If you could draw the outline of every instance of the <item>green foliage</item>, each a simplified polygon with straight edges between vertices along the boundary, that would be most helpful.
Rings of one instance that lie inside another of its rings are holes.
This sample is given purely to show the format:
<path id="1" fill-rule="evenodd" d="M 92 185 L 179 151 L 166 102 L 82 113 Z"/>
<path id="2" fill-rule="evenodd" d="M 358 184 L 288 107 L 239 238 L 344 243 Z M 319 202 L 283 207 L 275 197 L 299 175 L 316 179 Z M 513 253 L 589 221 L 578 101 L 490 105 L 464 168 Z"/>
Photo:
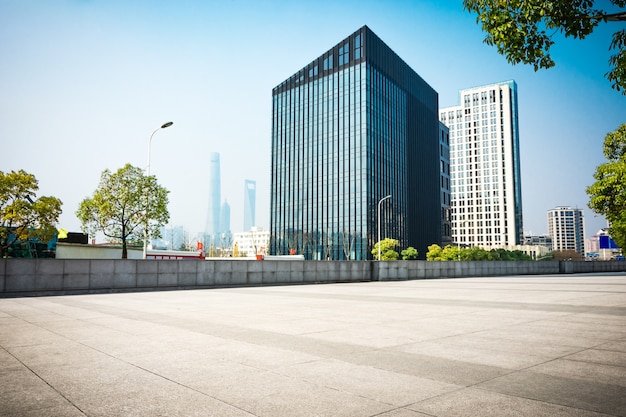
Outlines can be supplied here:
<path id="1" fill-rule="evenodd" d="M 43 243 L 52 239 L 57 233 L 55 225 L 61 213 L 62 201 L 54 197 L 45 196 L 35 199 L 38 183 L 34 175 L 28 173 L 22 170 L 5 173 L 0 170 L 0 257 L 5 257 L 11 247 L 29 239 L 36 239 Z"/>
<path id="2" fill-rule="evenodd" d="M 619 247 L 626 248 L 626 122 L 612 132 L 606 135 L 603 149 L 607 162 L 598 166 L 593 176 L 596 181 L 585 190 L 590 197 L 589 208 L 599 214 L 604 215 L 610 224 L 609 233 Z"/>
<path id="3" fill-rule="evenodd" d="M 413 260 L 417 259 L 418 255 L 418 251 L 413 247 L 409 247 L 401 251 L 402 259 L 405 260 Z"/>
<path id="4" fill-rule="evenodd" d="M 499 53 L 505 56 L 508 61 L 513 64 L 523 63 L 533 65 L 535 70 L 553 67 L 555 63 L 550 54 L 550 48 L 554 44 L 553 35 L 559 31 L 566 37 L 582 39 L 591 34 L 599 23 L 610 21 L 621 21 L 626 20 L 624 12 L 609 14 L 594 7 L 594 0 L 559 0 L 555 1 L 535 0 L 463 0 L 464 9 L 477 15 L 477 22 L 482 25 L 482 29 L 487 35 L 483 41 L 489 45 L 495 45 Z M 626 29 L 615 33 L 608 49 L 616 52 L 609 59 L 611 70 L 605 75 L 615 89 L 626 95 Z M 625 8 L 626 0 L 610 0 L 613 5 Z"/>
<path id="5" fill-rule="evenodd" d="M 374 256 L 374 259 L 378 260 L 378 249 L 380 245 L 381 256 L 381 260 L 398 260 L 399 256 L 398 252 L 394 250 L 399 246 L 399 241 L 395 239 L 386 238 L 381 241 L 376 243 L 373 248 L 371 252 Z"/>
<path id="6" fill-rule="evenodd" d="M 459 251 L 457 246 L 446 245 L 443 249 L 437 244 L 432 244 L 434 245 L 429 246 L 426 258 L 429 261 L 442 261 L 459 260 Z"/>
<path id="7" fill-rule="evenodd" d="M 443 249 L 438 245 L 435 244 L 428 247 L 428 252 L 425 258 L 429 261 L 452 261 L 456 260 L 471 261 L 487 261 L 510 260 L 532 260 L 531 257 L 518 250 L 510 251 L 500 248 L 488 251 L 479 247 L 459 248 L 456 246 L 447 245 Z"/>
<path id="8" fill-rule="evenodd" d="M 169 191 L 158 184 L 154 176 L 145 176 L 142 169 L 127 164 L 114 173 L 106 169 L 102 174 L 100 184 L 91 198 L 85 198 L 81 203 L 76 213 L 82 224 L 83 231 L 90 233 L 101 232 L 111 241 L 122 242 L 122 258 L 127 258 L 127 243 L 143 241 L 144 232 L 147 225 L 149 236 L 160 237 L 159 229 L 169 221 L 169 213 L 167 209 Z M 146 226 L 146 214 L 148 221 Z"/>

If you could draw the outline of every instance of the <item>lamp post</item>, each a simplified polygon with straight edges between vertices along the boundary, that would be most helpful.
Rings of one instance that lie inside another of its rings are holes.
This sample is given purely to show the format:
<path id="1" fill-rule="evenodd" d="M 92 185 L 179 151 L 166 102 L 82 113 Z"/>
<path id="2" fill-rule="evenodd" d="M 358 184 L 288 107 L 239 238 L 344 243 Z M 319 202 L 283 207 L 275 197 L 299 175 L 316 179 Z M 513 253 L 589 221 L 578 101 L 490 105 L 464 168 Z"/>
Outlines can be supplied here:
<path id="1" fill-rule="evenodd" d="M 149 236 L 148 231 L 148 216 L 149 194 L 149 188 L 146 191 L 146 212 L 144 217 L 145 225 L 144 231 L 143 254 L 143 259 L 147 259 L 147 245 Z M 151 149 L 152 138 L 158 130 L 164 129 L 173 125 L 173 122 L 170 121 L 165 123 L 158 128 L 154 130 L 150 136 L 148 146 L 148 162 L 146 170 L 147 176 L 148 178 L 150 175 Z"/>
<path id="2" fill-rule="evenodd" d="M 380 231 L 381 229 L 381 212 L 380 214 L 381 209 L 381 205 L 383 201 L 392 197 L 391 195 L 388 195 L 379 200 L 378 205 L 378 259 L 380 262 L 381 258 L 381 243 L 380 245 L 381 239 Z"/>

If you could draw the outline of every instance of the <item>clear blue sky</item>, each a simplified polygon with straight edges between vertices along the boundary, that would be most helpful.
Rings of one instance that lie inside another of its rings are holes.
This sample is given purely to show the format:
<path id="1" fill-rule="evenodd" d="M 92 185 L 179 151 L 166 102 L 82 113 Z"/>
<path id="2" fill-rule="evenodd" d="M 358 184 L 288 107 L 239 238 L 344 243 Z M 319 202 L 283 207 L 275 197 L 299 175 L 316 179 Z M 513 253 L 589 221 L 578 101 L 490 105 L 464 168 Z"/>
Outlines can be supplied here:
<path id="1" fill-rule="evenodd" d="M 547 233 L 546 211 L 562 204 L 585 209 L 587 237 L 606 225 L 588 209 L 585 188 L 593 182 L 593 170 L 603 161 L 602 146 L 604 135 L 626 121 L 626 97 L 612 90 L 604 75 L 608 70 L 610 35 L 625 26 L 622 22 L 605 24 L 585 41 L 557 39 L 554 49 L 555 68 L 536 72 L 529 66 L 511 66 L 493 48 L 482 43 L 484 36 L 472 15 L 463 11 L 461 1 L 320 1 L 77 0 L 0 0 L 0 171 L 24 169 L 38 177 L 41 195 L 54 195 L 64 202 L 60 226 L 75 232 L 81 227 L 74 214 L 81 200 L 94 192 L 103 169 L 117 170 L 126 163 L 146 167 L 149 133 L 168 120 L 175 124 L 153 136 L 151 171 L 170 192 L 171 225 L 182 225 L 193 235 L 204 229 L 208 202 L 208 153 L 220 152 L 222 168 L 222 195 L 231 205 L 231 229 L 239 232 L 243 226 L 244 179 L 257 180 L 257 225 L 269 227 L 271 89 L 365 23 L 438 92 L 441 107 L 457 104 L 459 89 L 512 79 L 518 83 L 524 228 L 527 233 Z"/>

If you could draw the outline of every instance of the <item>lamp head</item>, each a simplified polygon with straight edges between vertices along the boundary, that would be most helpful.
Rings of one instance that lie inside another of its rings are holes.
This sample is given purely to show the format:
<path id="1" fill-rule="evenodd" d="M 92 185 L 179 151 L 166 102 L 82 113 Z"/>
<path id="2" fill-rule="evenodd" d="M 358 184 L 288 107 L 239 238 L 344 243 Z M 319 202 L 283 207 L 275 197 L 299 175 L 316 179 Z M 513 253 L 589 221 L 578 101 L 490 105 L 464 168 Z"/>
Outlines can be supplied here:
<path id="1" fill-rule="evenodd" d="M 169 127 L 173 125 L 173 122 L 169 121 L 171 122 L 168 122 L 164 123 L 161 127 L 162 129 L 165 128 Z"/>

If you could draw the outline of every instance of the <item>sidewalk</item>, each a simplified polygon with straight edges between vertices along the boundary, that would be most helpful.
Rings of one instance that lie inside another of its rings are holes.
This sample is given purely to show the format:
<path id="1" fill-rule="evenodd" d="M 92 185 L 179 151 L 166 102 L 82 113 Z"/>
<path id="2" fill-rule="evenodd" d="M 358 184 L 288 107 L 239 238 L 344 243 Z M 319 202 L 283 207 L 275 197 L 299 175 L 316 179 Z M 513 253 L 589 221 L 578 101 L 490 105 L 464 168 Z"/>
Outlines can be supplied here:
<path id="1" fill-rule="evenodd" d="M 451 416 L 626 416 L 626 275 L 619 274 L 453 279 L 266 287 L 29 298 L 0 299 L 0 417 L 146 416 L 382 416 L 386 417 Z"/>

